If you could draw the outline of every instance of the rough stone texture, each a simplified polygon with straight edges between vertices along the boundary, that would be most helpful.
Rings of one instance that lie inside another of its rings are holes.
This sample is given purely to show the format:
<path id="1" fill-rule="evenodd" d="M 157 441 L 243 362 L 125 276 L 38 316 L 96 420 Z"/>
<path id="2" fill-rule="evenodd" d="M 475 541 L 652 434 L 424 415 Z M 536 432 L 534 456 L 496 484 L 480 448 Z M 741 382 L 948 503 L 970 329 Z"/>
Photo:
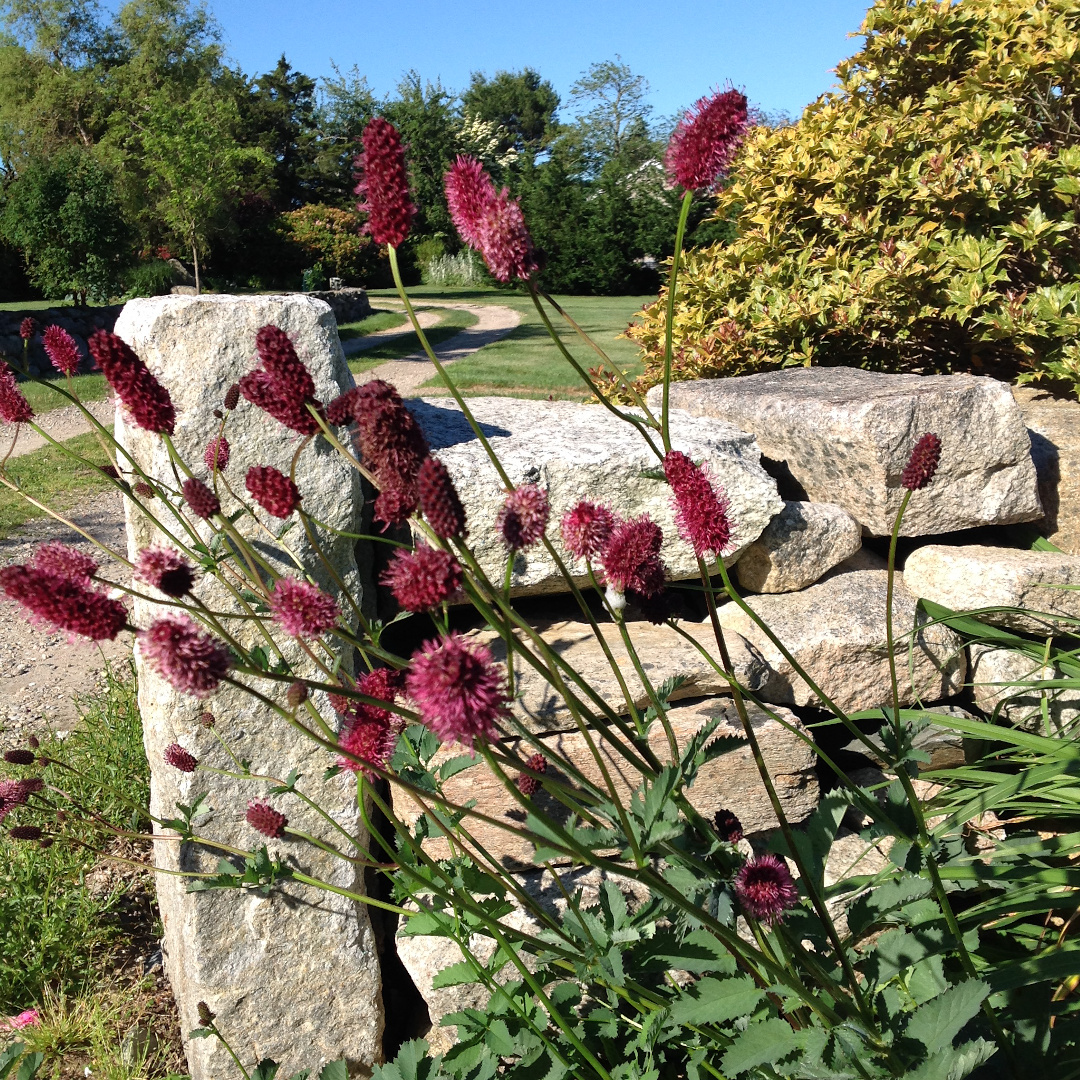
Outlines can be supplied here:
<path id="1" fill-rule="evenodd" d="M 1021 410 L 1031 442 L 1031 451 L 1037 472 L 1040 498 L 1045 512 L 1044 525 L 1047 537 L 1057 546 L 1074 555 L 1080 555 L 1080 402 L 1054 397 L 1037 386 L 1013 387 L 1012 393 Z"/>
<path id="2" fill-rule="evenodd" d="M 671 693 L 669 701 L 730 692 L 727 681 L 693 645 L 669 627 L 639 622 L 628 624 L 630 636 L 645 673 L 655 689 L 672 677 L 682 677 L 685 681 Z M 606 656 L 587 623 L 565 621 L 533 624 L 548 646 L 580 675 L 601 698 L 618 713 L 628 712 L 625 700 Z M 516 684 L 515 716 L 533 731 L 570 730 L 576 725 L 560 694 L 531 666 L 519 659 L 515 665 Z M 726 641 L 735 673 L 742 686 L 755 690 L 764 686 L 771 673 L 762 655 L 735 634 Z M 650 700 L 635 671 L 615 624 L 600 624 L 602 633 L 638 708 L 646 709 Z M 712 657 L 719 656 L 711 625 L 684 622 L 679 625 Z M 479 631 L 472 636 L 489 646 L 498 662 L 506 662 L 505 642 L 494 631 Z M 577 688 L 578 696 L 588 704 L 583 691 Z"/>
<path id="3" fill-rule="evenodd" d="M 920 765 L 921 769 L 938 769 L 954 767 L 965 763 L 964 737 L 958 732 L 933 721 L 916 733 L 913 739 L 913 746 L 928 755 L 929 761 Z M 877 750 L 873 750 L 859 739 L 854 739 L 843 749 L 865 755 L 878 765 L 885 766 L 886 762 L 879 752 L 884 747 L 879 732 L 868 736 Z M 932 707 L 932 714 L 940 716 L 949 716 L 971 720 L 982 719 L 957 706 L 940 704 Z"/>
<path id="4" fill-rule="evenodd" d="M 287 1074 L 344 1056 L 363 1070 L 381 1058 L 382 1014 L 379 965 L 366 907 L 345 898 L 299 886 L 285 886 L 266 897 L 234 890 L 187 893 L 185 879 L 160 873 L 157 880 L 167 970 L 178 1002 L 183 1033 L 198 1026 L 196 1003 L 203 999 L 217 1015 L 217 1024 L 247 1060 L 274 1057 Z M 270 322 L 290 333 L 314 377 L 318 394 L 326 400 L 351 384 L 329 307 L 308 297 L 171 297 L 129 302 L 115 327 L 168 389 L 177 408 L 176 448 L 197 474 L 208 480 L 201 453 L 219 424 L 212 416 L 228 386 L 253 367 L 255 333 Z M 257 849 L 264 840 L 243 820 L 248 799 L 266 796 L 267 785 L 205 773 L 182 774 L 163 764 L 163 748 L 177 741 L 209 767 L 235 768 L 213 733 L 197 719 L 206 708 L 215 715 L 218 734 L 255 772 L 284 777 L 294 766 L 303 776 L 303 786 L 350 834 L 365 840 L 351 775 L 320 780 L 330 757 L 250 696 L 227 687 L 205 702 L 178 694 L 140 659 L 136 649 L 145 744 L 152 771 L 152 813 L 172 817 L 176 806 L 207 792 L 212 814 L 199 822 L 202 836 L 244 849 Z M 298 458 L 295 476 L 308 512 L 335 527 L 358 533 L 359 487 L 356 474 L 320 441 L 311 443 Z M 299 438 L 243 400 L 226 424 L 233 454 L 227 471 L 235 486 L 253 463 L 271 464 L 287 472 Z M 363 873 L 299 840 L 267 841 L 270 850 L 336 886 L 363 892 Z M 175 482 L 161 438 L 128 425 L 118 408 L 117 435 L 145 471 L 170 488 Z M 166 870 L 213 870 L 219 857 L 212 849 L 170 841 L 165 830 L 155 844 L 155 863 Z M 236 1068 L 216 1039 L 186 1041 L 192 1080 L 232 1080 Z M 356 598 L 362 595 L 360 567 L 351 541 L 325 533 L 320 539 L 331 562 Z M 295 827 L 340 844 L 340 837 L 295 798 L 270 797 Z M 127 507 L 129 553 L 163 537 L 130 500 Z M 228 610 L 233 602 L 217 580 L 205 574 L 196 586 L 197 595 L 213 609 Z M 280 570 L 293 569 L 288 556 L 264 533 L 252 533 L 262 554 Z M 300 530 L 292 530 L 287 542 L 309 568 L 317 563 Z M 301 675 L 312 668 L 291 639 L 281 643 L 284 655 Z M 135 602 L 135 623 L 144 627 L 163 610 L 148 601 Z M 156 499 L 150 504 L 175 535 L 184 535 L 173 515 Z M 234 504 L 222 487 L 222 506 L 227 514 Z M 192 518 L 205 540 L 209 526 Z M 252 529 L 251 518 L 243 518 L 236 528 Z"/>
<path id="5" fill-rule="evenodd" d="M 911 499 L 903 524 L 902 535 L 921 536 L 988 524 L 1004 524 L 1036 519 L 1042 516 L 1027 430 L 1007 386 L 993 379 L 966 375 L 930 376 L 881 374 L 855 368 L 798 368 L 734 378 L 676 383 L 671 388 L 671 406 L 705 417 L 715 417 L 756 435 L 762 453 L 803 495 L 784 495 L 840 504 L 873 535 L 888 535 L 903 494 L 900 476 L 917 439 L 928 430 L 938 434 L 943 444 L 941 465 L 931 488 Z"/>
<path id="6" fill-rule="evenodd" d="M 371 315 L 372 311 L 366 290 L 358 287 L 347 287 L 345 288 L 310 292 L 305 295 L 324 302 L 330 307 L 338 324 L 358 321 Z"/>
<path id="7" fill-rule="evenodd" d="M 874 708 L 892 702 L 885 625 L 887 571 L 865 570 L 839 574 L 798 593 L 775 596 L 751 596 L 745 602 L 763 619 L 807 673 L 837 705 L 847 711 Z M 959 636 L 939 625 L 920 630 L 909 659 L 910 633 L 916 622 L 915 599 L 898 578 L 895 584 L 893 622 L 901 706 L 913 704 L 917 697 L 930 704 L 961 691 L 965 672 L 965 656 Z M 756 624 L 732 602 L 719 609 L 722 625 L 744 636 L 765 658 L 774 672 L 759 697 L 779 704 L 818 705 L 818 698 Z"/>
<path id="8" fill-rule="evenodd" d="M 751 704 L 749 713 L 771 776 L 789 820 L 796 822 L 808 817 L 818 803 L 814 750 L 795 733 L 807 734 L 799 719 L 787 709 L 775 709 L 783 724 Z M 747 835 L 776 828 L 778 824 L 747 744 L 704 765 L 689 791 L 690 802 L 708 820 L 721 808 L 731 809 L 741 821 Z M 526 814 L 505 790 L 502 782 L 479 757 L 476 764 L 453 776 L 443 787 L 447 799 L 461 806 L 474 799 L 477 810 L 512 827 L 522 828 Z M 712 718 L 721 717 L 714 736 L 745 737 L 732 700 L 713 698 L 669 709 L 668 718 L 681 750 Z M 549 761 L 548 774 L 573 787 L 574 782 L 557 767 L 558 758 L 568 761 L 595 785 L 603 787 L 603 779 L 584 737 L 576 731 L 542 736 L 543 752 Z M 526 839 L 487 822 L 467 819 L 468 832 L 503 866 L 513 869 L 533 866 L 533 845 Z M 593 736 L 613 780 L 620 803 L 627 804 L 642 780 L 640 773 L 598 736 Z M 537 809 L 558 822 L 569 819 L 565 805 L 541 790 L 531 797 Z M 655 722 L 649 731 L 649 744 L 661 763 L 669 763 L 672 757 L 663 727 Z M 518 762 L 526 760 L 536 749 L 532 743 L 512 738 L 503 743 L 505 751 Z M 427 841 L 428 852 L 435 858 L 450 857 L 449 845 L 443 838 Z M 413 821 L 421 812 L 414 803 L 400 807 L 404 820 Z M 461 752 L 451 748 L 442 752 L 447 758 Z"/>
<path id="9" fill-rule="evenodd" d="M 1080 557 L 1056 553 L 975 545 L 956 547 L 941 545 L 928 545 L 911 552 L 904 565 L 904 579 L 908 588 L 917 596 L 958 611 L 995 607 L 1020 608 L 1021 612 L 992 612 L 978 617 L 989 623 L 1038 634 L 1060 629 L 1074 629 L 1080 617 Z"/>
<path id="10" fill-rule="evenodd" d="M 30 371 L 35 374 L 56 373 L 43 348 L 42 339 L 44 330 L 51 325 L 57 325 L 68 331 L 75 339 L 82 360 L 79 370 L 88 372 L 93 366 L 89 356 L 86 341 L 97 329 L 112 330 L 121 309 L 119 305 L 99 307 L 70 307 L 0 312 L 0 355 L 12 358 L 17 367 L 22 365 L 25 345 L 19 334 L 20 321 L 27 316 L 33 317 L 39 330 L 30 341 L 26 356 Z"/>
<path id="11" fill-rule="evenodd" d="M 1064 675 L 1055 665 L 1044 665 L 1019 652 L 976 644 L 969 645 L 970 664 L 969 680 L 972 684 L 976 705 L 985 712 L 1011 724 L 1041 734 L 1060 733 L 1072 727 L 1080 716 L 1080 688 L 1052 688 L 1040 690 L 1036 687 L 1023 688 L 1014 684 L 1064 679 Z M 1043 717 L 1043 700 L 1046 704 L 1047 718 Z"/>
<path id="12" fill-rule="evenodd" d="M 656 470 L 660 463 L 634 428 L 598 406 L 561 402 L 522 401 L 504 398 L 473 398 L 468 403 L 513 483 L 537 483 L 547 492 L 552 512 L 547 534 L 580 582 L 586 581 L 584 564 L 573 562 L 562 545 L 559 524 L 564 513 L 582 499 L 606 504 L 626 518 L 648 512 L 664 531 L 663 556 L 671 578 L 698 576 L 692 549 L 676 534 L 670 489 L 664 481 L 641 476 L 643 470 Z M 503 581 L 507 551 L 496 528 L 496 516 L 504 500 L 504 488 L 486 453 L 453 402 L 442 399 L 421 399 L 409 403 L 437 455 L 447 464 L 467 510 L 471 544 L 483 568 L 494 581 Z M 773 480 L 763 471 L 754 439 L 729 425 L 681 415 L 672 417 L 672 444 L 698 461 L 706 461 L 731 500 L 734 531 L 729 563 L 758 535 L 782 506 Z M 514 563 L 513 590 L 520 595 L 564 590 L 566 586 L 547 550 L 538 545 L 519 554 Z"/>
<path id="13" fill-rule="evenodd" d="M 737 576 L 744 589 L 759 593 L 780 593 L 797 591 L 817 581 L 827 572 L 860 550 L 862 543 L 861 526 L 852 516 L 836 504 L 787 501 L 781 512 L 775 516 L 758 539 L 744 551 L 737 565 Z"/>

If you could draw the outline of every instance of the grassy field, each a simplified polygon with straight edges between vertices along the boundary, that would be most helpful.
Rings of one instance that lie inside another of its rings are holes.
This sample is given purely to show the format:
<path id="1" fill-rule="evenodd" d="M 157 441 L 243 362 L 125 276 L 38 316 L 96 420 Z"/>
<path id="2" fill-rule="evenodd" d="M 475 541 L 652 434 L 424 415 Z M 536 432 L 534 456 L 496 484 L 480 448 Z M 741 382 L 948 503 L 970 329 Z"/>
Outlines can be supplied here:
<path id="1" fill-rule="evenodd" d="M 420 350 L 421 345 L 416 334 L 411 332 L 350 358 L 348 367 L 355 373 L 365 371 L 382 363 L 403 358 Z M 456 309 L 437 309 L 440 315 L 439 324 L 425 331 L 430 344 L 435 347 L 455 335 L 461 330 L 475 325 L 477 317 L 468 312 Z M 417 304 L 417 311 L 427 310 L 423 304 Z"/>
<path id="2" fill-rule="evenodd" d="M 72 306 L 70 301 L 62 300 L 24 300 L 0 303 L 0 310 L 7 311 L 35 311 Z"/>
<path id="3" fill-rule="evenodd" d="M 60 512 L 70 509 L 87 495 L 110 486 L 111 482 L 93 466 L 107 464 L 106 457 L 93 433 L 86 433 L 70 440 L 65 444 L 94 465 L 85 465 L 75 462 L 56 447 L 48 446 L 11 460 L 4 469 L 4 475 L 17 483 L 34 497 Z M 32 519 L 43 516 L 44 512 L 28 503 L 21 495 L 5 486 L 0 486 L 0 538 Z M 6 430 L 0 437 L 5 452 L 11 435 Z"/>
<path id="4" fill-rule="evenodd" d="M 375 310 L 369 317 L 358 321 L 339 325 L 339 339 L 345 341 L 365 337 L 375 332 L 392 329 L 404 325 L 407 321 L 407 316 L 403 311 Z"/>
<path id="5" fill-rule="evenodd" d="M 452 370 L 456 384 L 469 395 L 496 394 L 581 399 L 591 396 L 572 368 L 554 346 L 528 295 L 489 288 L 443 289 L 420 286 L 408 291 L 419 300 L 427 299 L 499 304 L 513 308 L 522 314 L 522 323 L 506 337 L 453 364 Z M 554 298 L 623 370 L 635 376 L 643 370 L 635 343 L 619 338 L 639 309 L 654 298 L 646 296 L 604 297 L 558 297 Z M 552 311 L 549 315 L 566 347 L 587 370 L 600 362 L 598 356 Z M 430 380 L 424 388 L 439 389 L 438 380 Z M 394 294 L 376 290 L 371 297 Z"/>
<path id="6" fill-rule="evenodd" d="M 42 414 L 71 404 L 67 399 L 47 385 L 30 381 L 20 380 L 20 387 L 36 414 Z M 82 402 L 87 403 L 102 400 L 107 396 L 108 388 L 103 375 L 98 372 L 75 376 L 72 380 L 71 390 Z M 67 389 L 65 376 L 58 375 L 54 378 L 48 378 L 49 383 Z"/>

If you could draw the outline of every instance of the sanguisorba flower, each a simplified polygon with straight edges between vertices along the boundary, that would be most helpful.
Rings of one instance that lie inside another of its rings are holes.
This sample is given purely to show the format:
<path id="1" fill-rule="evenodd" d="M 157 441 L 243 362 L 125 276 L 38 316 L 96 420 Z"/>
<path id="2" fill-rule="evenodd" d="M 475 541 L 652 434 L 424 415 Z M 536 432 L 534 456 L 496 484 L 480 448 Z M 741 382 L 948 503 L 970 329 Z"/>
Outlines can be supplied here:
<path id="1" fill-rule="evenodd" d="M 508 494 L 497 516 L 497 526 L 509 551 L 518 551 L 535 544 L 543 537 L 549 514 L 549 504 L 546 492 L 533 483 L 519 486 Z"/>
<path id="2" fill-rule="evenodd" d="M 76 373 L 81 359 L 76 341 L 69 332 L 57 325 L 51 325 L 44 331 L 42 342 L 44 349 L 55 369 L 64 374 L 70 376 Z"/>
<path id="3" fill-rule="evenodd" d="M 297 486 L 291 478 L 272 466 L 251 466 L 245 478 L 245 487 L 255 502 L 273 516 L 284 519 L 290 515 L 300 504 L 301 496 Z"/>
<path id="4" fill-rule="evenodd" d="M 0 418 L 9 423 L 24 423 L 33 418 L 34 412 L 28 401 L 19 389 L 13 372 L 5 362 L 0 361 Z"/>
<path id="5" fill-rule="evenodd" d="M 436 607 L 458 592 L 463 578 L 461 567 L 449 552 L 419 543 L 414 550 L 398 549 L 393 553 L 389 564 L 379 580 L 390 588 L 398 604 L 406 611 L 420 613 Z"/>
<path id="6" fill-rule="evenodd" d="M 37 322 L 33 317 L 27 316 L 22 319 L 19 330 L 19 336 L 25 341 L 31 340 L 37 331 Z"/>
<path id="7" fill-rule="evenodd" d="M 767 853 L 747 860 L 734 879 L 734 890 L 745 914 L 769 925 L 773 924 L 781 919 L 785 911 L 795 906 L 798 901 L 798 889 L 783 859 L 775 855 Z"/>
<path id="8" fill-rule="evenodd" d="M 219 435 L 210 441 L 204 452 L 204 463 L 209 471 L 223 471 L 227 468 L 230 457 L 230 445 L 224 435 Z"/>
<path id="9" fill-rule="evenodd" d="M 375 117 L 367 124 L 362 134 L 362 153 L 355 159 L 358 181 L 354 191 L 364 199 L 356 208 L 369 217 L 363 228 L 377 244 L 387 244 L 396 248 L 407 238 L 416 209 L 410 198 L 407 172 L 400 135 L 394 126 L 382 117 Z"/>
<path id="10" fill-rule="evenodd" d="M 34 552 L 31 563 L 35 569 L 55 574 L 73 581 L 89 584 L 91 578 L 98 568 L 98 563 L 89 555 L 72 546 L 56 541 L 52 541 L 40 545 Z"/>
<path id="11" fill-rule="evenodd" d="M 198 698 L 206 698 L 213 694 L 230 667 L 230 656 L 223 644 L 201 630 L 192 619 L 184 615 L 169 615 L 159 619 L 138 634 L 141 651 L 150 663 L 174 689 Z"/>
<path id="12" fill-rule="evenodd" d="M 941 442 L 936 434 L 927 432 L 918 440 L 902 473 L 901 483 L 903 487 L 911 491 L 921 490 L 930 484 L 938 468 L 941 452 Z"/>
<path id="13" fill-rule="evenodd" d="M 486 207 L 479 226 L 479 250 L 490 272 L 499 281 L 508 282 L 513 279 L 528 280 L 539 268 L 534 247 L 519 204 L 504 188 Z"/>
<path id="14" fill-rule="evenodd" d="M 540 789 L 541 783 L 539 779 L 529 773 L 520 773 L 515 779 L 515 783 L 521 793 L 526 797 L 530 797 Z M 525 763 L 526 767 L 536 773 L 546 774 L 548 764 L 547 759 L 540 753 L 534 753 Z"/>
<path id="15" fill-rule="evenodd" d="M 645 514 L 637 518 L 618 523 L 611 533 L 601 553 L 601 563 L 606 583 L 620 595 L 632 591 L 646 597 L 653 597 L 664 587 L 665 571 L 660 557 L 663 535 L 658 525 Z"/>
<path id="16" fill-rule="evenodd" d="M 0 588 L 7 597 L 17 602 L 27 611 L 32 622 L 47 625 L 98 641 L 114 638 L 127 623 L 127 611 L 119 600 L 111 599 L 104 591 L 90 587 L 86 580 L 74 580 L 61 574 L 39 569 L 32 565 L 14 564 L 0 570 Z"/>
<path id="17" fill-rule="evenodd" d="M 504 675 L 485 646 L 468 640 L 460 634 L 454 633 L 442 640 L 428 643 L 412 657 L 406 678 L 406 691 L 416 705 L 424 724 L 444 742 L 458 742 L 470 748 L 477 738 L 491 740 L 498 735 L 497 723 L 507 712 L 508 699 Z"/>
<path id="18" fill-rule="evenodd" d="M 314 435 L 319 429 L 318 423 L 307 407 L 309 403 L 322 407 L 314 396 L 315 390 L 313 378 L 298 356 L 289 336 L 278 327 L 267 324 L 256 333 L 256 350 L 260 360 L 258 367 L 240 379 L 238 386 L 243 397 L 289 428 L 303 435 Z"/>
<path id="19" fill-rule="evenodd" d="M 179 598 L 190 592 L 195 580 L 194 570 L 178 551 L 166 547 L 151 547 L 139 551 L 135 560 L 134 576 L 170 597 Z"/>
<path id="20" fill-rule="evenodd" d="M 721 808 L 714 813 L 713 826 L 722 841 L 730 843 L 735 843 L 742 839 L 744 834 L 742 824 L 734 812 L 727 808 Z"/>
<path id="21" fill-rule="evenodd" d="M 725 174 L 741 142 L 747 126 L 748 112 L 746 96 L 734 89 L 728 89 L 700 99 L 678 123 L 669 141 L 665 157 L 665 166 L 672 181 L 687 190 L 713 190 Z"/>
<path id="22" fill-rule="evenodd" d="M 220 502 L 216 494 L 205 484 L 196 478 L 189 478 L 182 484 L 182 491 L 185 499 L 193 514 L 202 519 L 206 520 L 221 512 Z"/>
<path id="23" fill-rule="evenodd" d="M 270 605 L 274 621 L 290 635 L 300 638 L 317 637 L 336 626 L 340 613 L 337 603 L 315 585 L 291 577 L 281 577 L 275 584 L 270 600 Z"/>
<path id="24" fill-rule="evenodd" d="M 175 426 L 175 410 L 168 393 L 133 350 L 116 334 L 99 329 L 90 337 L 88 344 L 91 355 L 107 381 L 138 427 L 157 433 L 173 434 Z"/>
<path id="25" fill-rule="evenodd" d="M 178 743 L 168 745 L 163 753 L 164 762 L 182 773 L 193 773 L 197 767 L 198 761 L 192 754 Z"/>
<path id="26" fill-rule="evenodd" d="M 603 549 L 617 523 L 617 517 L 608 507 L 582 500 L 564 515 L 561 522 L 561 531 L 563 542 L 568 551 L 578 560 L 595 559 Z"/>
<path id="27" fill-rule="evenodd" d="M 428 457 L 422 464 L 417 477 L 417 486 L 420 509 L 436 535 L 443 539 L 463 538 L 467 535 L 465 510 L 448 470 L 442 461 L 434 457 Z"/>
<path id="28" fill-rule="evenodd" d="M 347 755 L 338 759 L 338 766 L 354 772 L 361 771 L 364 767 L 353 759 L 358 758 L 364 763 L 380 768 L 385 768 L 396 747 L 397 737 L 404 727 L 404 721 L 386 708 L 333 695 L 331 701 L 337 711 L 346 717 L 346 723 L 338 744 Z M 402 689 L 403 678 L 401 672 L 391 668 L 381 668 L 367 673 L 357 681 L 357 690 L 391 706 Z"/>
<path id="29" fill-rule="evenodd" d="M 722 492 L 718 492 L 704 470 L 680 451 L 669 451 L 665 456 L 663 464 L 665 475 L 672 489 L 676 504 L 676 525 L 680 534 L 692 546 L 699 559 L 710 553 L 719 558 L 729 548 L 732 529 L 729 500 Z"/>
<path id="30" fill-rule="evenodd" d="M 444 177 L 444 187 L 449 211 L 453 222 L 463 240 L 475 250 L 481 247 L 481 226 L 488 207 L 498 197 L 493 181 L 477 158 L 467 155 L 459 155 L 453 165 Z"/>
<path id="31" fill-rule="evenodd" d="M 248 805 L 245 817 L 248 824 L 258 832 L 267 837 L 273 839 L 283 836 L 288 820 L 285 815 L 273 809 L 268 803 L 256 800 L 251 800 Z"/>

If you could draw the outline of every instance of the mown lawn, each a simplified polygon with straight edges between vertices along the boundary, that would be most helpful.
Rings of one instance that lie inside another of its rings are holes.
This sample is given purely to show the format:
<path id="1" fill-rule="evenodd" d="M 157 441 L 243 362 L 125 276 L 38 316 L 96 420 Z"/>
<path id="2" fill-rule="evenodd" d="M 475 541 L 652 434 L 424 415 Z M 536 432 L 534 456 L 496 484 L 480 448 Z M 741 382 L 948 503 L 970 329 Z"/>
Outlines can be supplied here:
<path id="1" fill-rule="evenodd" d="M 365 319 L 339 325 L 339 338 L 344 341 L 365 337 L 375 332 L 396 328 L 404 325 L 407 321 L 407 315 L 402 311 L 396 311 L 373 309 L 372 314 Z"/>
<path id="2" fill-rule="evenodd" d="M 63 395 L 54 391 L 53 386 L 69 389 L 65 377 L 58 374 L 55 378 L 46 376 L 47 384 L 20 379 L 20 388 L 34 410 L 38 415 L 72 404 Z M 84 403 L 99 401 L 107 396 L 108 388 L 103 375 L 99 371 L 72 377 L 70 390 Z"/>
<path id="3" fill-rule="evenodd" d="M 469 395 L 497 394 L 582 399 L 591 395 L 551 340 L 530 298 L 525 294 L 489 288 L 448 289 L 420 286 L 409 290 L 411 296 L 423 299 L 499 304 L 513 308 L 522 314 L 522 323 L 506 337 L 453 364 L 451 371 L 456 384 Z M 636 377 L 643 369 L 636 344 L 621 337 L 639 309 L 654 298 L 650 296 L 597 297 L 593 296 L 557 296 L 553 299 L 583 328 L 621 369 Z M 565 345 L 586 370 L 597 365 L 601 360 L 555 312 L 548 312 Z M 438 393 L 442 384 L 436 379 L 426 383 L 423 390 Z M 394 293 L 380 290 L 371 292 L 373 298 Z"/>
<path id="4" fill-rule="evenodd" d="M 388 341 L 384 344 L 357 354 L 349 359 L 349 368 L 356 374 L 388 361 L 397 360 L 417 352 L 423 347 L 414 331 Z M 425 331 L 425 335 L 432 346 L 437 346 L 462 330 L 475 325 L 477 317 L 468 312 L 457 309 L 436 309 L 440 316 L 439 324 Z M 418 311 L 428 310 L 421 304 L 416 306 Z"/>

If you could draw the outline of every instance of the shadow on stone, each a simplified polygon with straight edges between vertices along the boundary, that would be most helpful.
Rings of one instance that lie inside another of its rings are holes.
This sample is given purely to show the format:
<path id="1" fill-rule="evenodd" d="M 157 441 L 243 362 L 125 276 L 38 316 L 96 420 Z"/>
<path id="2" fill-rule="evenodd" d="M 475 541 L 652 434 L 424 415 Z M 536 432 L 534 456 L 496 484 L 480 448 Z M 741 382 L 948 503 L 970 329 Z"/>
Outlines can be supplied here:
<path id="1" fill-rule="evenodd" d="M 437 450 L 473 441 L 476 437 L 467 420 L 457 408 L 445 408 L 417 399 L 410 399 L 407 404 L 421 426 L 432 448 Z M 480 429 L 487 438 L 511 436 L 512 432 L 502 427 L 489 423 L 479 423 Z"/>

